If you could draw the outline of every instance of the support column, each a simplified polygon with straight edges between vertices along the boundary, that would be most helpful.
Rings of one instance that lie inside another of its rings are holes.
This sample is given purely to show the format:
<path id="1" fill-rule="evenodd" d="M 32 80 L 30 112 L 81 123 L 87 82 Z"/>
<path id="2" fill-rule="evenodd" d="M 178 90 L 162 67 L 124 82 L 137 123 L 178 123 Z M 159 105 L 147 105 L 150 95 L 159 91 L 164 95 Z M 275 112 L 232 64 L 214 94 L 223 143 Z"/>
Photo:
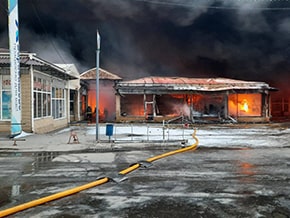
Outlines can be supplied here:
<path id="1" fill-rule="evenodd" d="M 116 112 L 115 110 L 116 114 L 116 121 L 118 122 L 120 120 L 121 112 L 121 96 L 120 95 L 116 95 Z"/>

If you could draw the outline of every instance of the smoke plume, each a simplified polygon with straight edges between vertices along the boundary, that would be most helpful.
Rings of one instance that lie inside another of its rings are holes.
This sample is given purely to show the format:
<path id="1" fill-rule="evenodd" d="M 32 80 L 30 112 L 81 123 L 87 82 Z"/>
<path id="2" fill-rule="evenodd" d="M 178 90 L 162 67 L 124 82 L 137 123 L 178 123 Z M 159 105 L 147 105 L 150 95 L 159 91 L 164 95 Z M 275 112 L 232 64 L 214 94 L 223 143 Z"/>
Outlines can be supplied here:
<path id="1" fill-rule="evenodd" d="M 285 81 L 289 81 L 290 59 L 290 1 L 250 0 L 117 0 L 49 0 L 26 0 L 19 3 L 20 41 L 21 50 L 35 52 L 41 57 L 56 63 L 75 63 L 81 72 L 95 66 L 96 30 L 99 30 L 101 37 L 101 51 L 100 66 L 105 69 L 117 74 L 126 79 L 133 79 L 139 77 L 151 75 L 200 77 L 227 77 L 237 79 L 265 81 L 274 86 L 284 88 Z M 0 1 L 0 47 L 8 48 L 6 1 Z"/>

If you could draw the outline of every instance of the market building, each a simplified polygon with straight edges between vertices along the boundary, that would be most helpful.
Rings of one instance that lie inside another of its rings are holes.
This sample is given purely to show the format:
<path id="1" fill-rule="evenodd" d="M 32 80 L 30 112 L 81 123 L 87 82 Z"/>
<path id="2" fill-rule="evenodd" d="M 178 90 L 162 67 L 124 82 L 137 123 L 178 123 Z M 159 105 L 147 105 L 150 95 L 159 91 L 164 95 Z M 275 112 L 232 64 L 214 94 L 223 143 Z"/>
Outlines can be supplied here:
<path id="1" fill-rule="evenodd" d="M 121 81 L 121 78 L 118 76 L 99 67 L 99 114 L 99 122 L 111 122 L 115 121 L 116 115 L 115 89 L 114 88 L 116 82 Z M 95 122 L 96 118 L 95 116 L 96 114 L 96 67 L 81 73 L 80 77 L 81 81 L 85 83 L 87 87 L 86 90 L 86 95 L 83 95 L 82 100 L 82 105 L 81 114 L 84 119 L 90 122 Z"/>
<path id="2" fill-rule="evenodd" d="M 169 121 L 184 119 L 191 123 L 200 122 L 206 123 L 209 122 L 269 122 L 271 117 L 270 96 L 269 92 L 274 89 L 264 82 L 246 81 L 222 78 L 196 78 L 174 77 L 147 77 L 128 81 L 121 81 L 116 84 L 116 122 L 130 122 L 150 121 L 154 122 Z"/>
<path id="3" fill-rule="evenodd" d="M 53 64 L 38 57 L 37 57 L 35 53 L 24 52 L 20 52 L 20 69 L 21 91 L 21 112 L 22 118 L 21 120 L 22 130 L 26 132 L 41 133 L 49 132 L 58 129 L 65 127 L 71 122 L 70 107 L 70 88 L 78 92 L 79 88 L 79 78 L 77 70 L 71 65 L 67 65 L 67 68 Z M 0 131 L 9 133 L 11 122 L 11 96 L 10 63 L 10 57 L 9 50 L 5 49 L 0 49 L 0 88 L 1 92 L 0 99 Z M 78 104 L 73 105 L 75 112 L 79 106 Z M 77 113 L 75 119 L 79 119 Z M 73 98 L 78 98 L 78 93 L 77 95 Z M 74 85 L 72 81 L 76 81 Z"/>

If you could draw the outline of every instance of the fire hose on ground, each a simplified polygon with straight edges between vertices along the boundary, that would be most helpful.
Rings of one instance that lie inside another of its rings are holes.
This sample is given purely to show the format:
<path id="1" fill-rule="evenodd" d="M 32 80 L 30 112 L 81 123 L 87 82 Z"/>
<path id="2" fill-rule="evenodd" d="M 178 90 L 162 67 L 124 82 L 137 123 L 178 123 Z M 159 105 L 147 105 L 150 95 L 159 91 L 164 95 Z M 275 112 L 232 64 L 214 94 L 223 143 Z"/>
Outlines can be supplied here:
<path id="1" fill-rule="evenodd" d="M 10 208 L 0 211 L 0 217 L 4 217 L 36 206 L 52 201 L 72 195 L 82 191 L 88 189 L 104 184 L 112 180 L 111 178 L 107 177 L 103 177 L 93 182 L 87 183 L 87 184 L 70 189 L 45 197 L 38 199 Z M 136 163 L 121 171 L 120 171 L 118 175 L 123 176 L 143 166 L 146 168 L 146 165 L 150 165 L 153 162 L 160 159 L 173 155 L 189 151 L 193 151 L 196 150 L 199 142 L 197 137 L 196 136 L 196 129 L 192 135 L 196 142 L 189 146 L 179 149 L 161 154 L 147 159 L 147 160 Z"/>

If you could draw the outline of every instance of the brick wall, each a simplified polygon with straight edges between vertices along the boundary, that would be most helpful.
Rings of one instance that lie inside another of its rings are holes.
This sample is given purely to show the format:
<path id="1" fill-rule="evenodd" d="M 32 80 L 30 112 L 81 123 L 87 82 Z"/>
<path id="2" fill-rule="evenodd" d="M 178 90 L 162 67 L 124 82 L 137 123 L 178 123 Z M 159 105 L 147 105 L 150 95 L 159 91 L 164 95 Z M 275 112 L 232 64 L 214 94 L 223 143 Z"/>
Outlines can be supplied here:
<path id="1" fill-rule="evenodd" d="M 32 112 L 33 98 L 31 93 L 32 89 L 31 79 L 31 75 L 29 72 L 25 72 L 21 74 L 21 86 L 22 110 L 22 127 L 23 131 L 28 132 L 32 132 L 32 120 L 31 115 L 32 117 Z"/>
<path id="2" fill-rule="evenodd" d="M 39 134 L 45 133 L 57 130 L 58 129 L 64 128 L 68 126 L 68 123 L 66 118 L 62 119 L 59 119 L 55 120 L 51 117 L 46 117 L 48 118 L 43 118 L 34 120 L 34 133 Z"/>

